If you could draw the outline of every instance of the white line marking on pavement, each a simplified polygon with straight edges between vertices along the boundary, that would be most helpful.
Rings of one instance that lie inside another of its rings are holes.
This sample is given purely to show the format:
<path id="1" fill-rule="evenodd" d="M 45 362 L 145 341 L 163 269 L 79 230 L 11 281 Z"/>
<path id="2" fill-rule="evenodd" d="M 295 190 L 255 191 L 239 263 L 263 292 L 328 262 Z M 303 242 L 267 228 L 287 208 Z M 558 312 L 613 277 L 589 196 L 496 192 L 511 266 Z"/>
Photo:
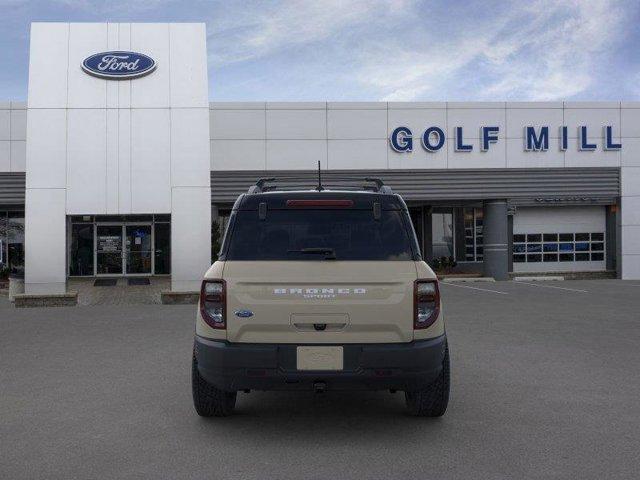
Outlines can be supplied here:
<path id="1" fill-rule="evenodd" d="M 499 294 L 508 295 L 508 293 L 504 292 L 487 289 L 469 286 L 467 285 L 462 285 L 453 283 L 445 282 L 441 282 L 441 284 L 444 284 L 452 286 L 461 288 L 465 288 L 482 291 L 490 292 Z"/>
<path id="2" fill-rule="evenodd" d="M 585 290 L 562 287 L 547 285 L 531 283 L 520 281 L 516 281 L 515 284 L 522 284 L 536 287 L 545 288 L 559 289 L 562 290 L 578 292 L 585 293 L 589 293 L 589 292 Z"/>

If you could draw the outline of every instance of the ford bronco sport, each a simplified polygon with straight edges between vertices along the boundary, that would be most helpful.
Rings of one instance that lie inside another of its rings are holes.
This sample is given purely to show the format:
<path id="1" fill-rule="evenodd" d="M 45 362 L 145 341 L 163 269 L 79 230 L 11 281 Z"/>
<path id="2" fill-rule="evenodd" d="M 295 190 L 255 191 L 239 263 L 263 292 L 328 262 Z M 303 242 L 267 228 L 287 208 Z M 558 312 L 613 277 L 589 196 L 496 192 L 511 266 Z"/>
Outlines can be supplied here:
<path id="1" fill-rule="evenodd" d="M 234 409 L 237 391 L 262 390 L 339 390 L 358 389 L 404 391 L 408 411 L 415 416 L 443 416 L 449 398 L 449 355 L 437 278 L 422 258 L 405 202 L 379 179 L 366 179 L 373 187 L 360 190 L 326 190 L 319 184 L 317 190 L 299 191 L 278 190 L 271 179 L 262 179 L 234 203 L 217 262 L 206 272 L 202 285 L 196 323 L 192 370 L 192 390 L 195 409 L 200 416 L 228 416 Z"/>

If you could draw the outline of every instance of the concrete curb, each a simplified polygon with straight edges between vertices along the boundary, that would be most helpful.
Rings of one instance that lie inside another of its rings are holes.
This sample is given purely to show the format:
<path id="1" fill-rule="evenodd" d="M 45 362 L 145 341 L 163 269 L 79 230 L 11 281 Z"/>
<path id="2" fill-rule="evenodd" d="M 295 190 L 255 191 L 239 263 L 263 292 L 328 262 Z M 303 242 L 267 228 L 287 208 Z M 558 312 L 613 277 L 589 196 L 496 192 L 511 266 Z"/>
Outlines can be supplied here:
<path id="1" fill-rule="evenodd" d="M 514 277 L 513 281 L 563 281 L 566 279 L 562 276 L 517 276 L 519 277 Z"/>
<path id="2" fill-rule="evenodd" d="M 164 291 L 160 293 L 161 299 L 161 303 L 165 305 L 197 304 L 199 301 L 200 292 L 194 291 L 188 292 L 184 292 Z"/>
<path id="3" fill-rule="evenodd" d="M 618 277 L 615 271 L 608 270 L 606 271 L 570 271 L 564 272 L 560 271 L 550 272 L 510 272 L 509 275 L 512 280 L 518 277 L 527 276 L 544 277 L 542 276 L 562 277 L 566 280 L 583 280 L 606 279 L 614 279 Z"/>
<path id="4" fill-rule="evenodd" d="M 40 295 L 28 294 L 17 294 L 14 296 L 15 300 L 14 304 L 16 308 L 47 307 L 55 307 L 76 306 L 78 302 L 78 292 L 73 291 L 62 294 L 44 294 Z"/>
<path id="5" fill-rule="evenodd" d="M 446 276 L 441 279 L 449 283 L 468 282 L 473 283 L 478 282 L 480 283 L 495 282 L 495 279 L 492 277 L 446 277 Z"/>

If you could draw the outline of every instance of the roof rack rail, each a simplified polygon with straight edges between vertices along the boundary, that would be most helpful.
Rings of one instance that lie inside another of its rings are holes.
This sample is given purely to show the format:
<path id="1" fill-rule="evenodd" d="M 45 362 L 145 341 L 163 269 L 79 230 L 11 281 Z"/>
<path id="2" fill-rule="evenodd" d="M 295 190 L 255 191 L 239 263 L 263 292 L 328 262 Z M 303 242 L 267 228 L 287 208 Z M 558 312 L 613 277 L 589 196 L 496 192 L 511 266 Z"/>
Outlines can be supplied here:
<path id="1" fill-rule="evenodd" d="M 312 180 L 311 178 L 304 176 L 283 176 L 281 177 L 273 177 L 259 178 L 254 185 L 250 186 L 247 192 L 249 194 L 254 194 L 263 193 L 269 191 L 278 190 L 277 185 L 273 184 L 273 182 L 280 181 L 288 181 L 301 180 L 303 181 Z M 333 176 L 329 177 L 324 177 L 324 184 L 330 184 L 334 181 L 338 181 L 342 182 L 347 181 L 352 181 L 356 182 L 361 181 L 372 183 L 376 186 L 373 189 L 374 192 L 384 194 L 392 194 L 393 192 L 390 186 L 384 184 L 382 179 L 375 177 L 367 177 L 363 178 L 353 177 L 344 177 Z M 344 188 L 354 188 L 347 185 L 343 185 Z M 365 184 L 361 189 L 368 189 Z"/>
<path id="2" fill-rule="evenodd" d="M 248 194 L 262 193 L 264 189 L 266 183 L 275 181 L 277 179 L 274 177 L 269 177 L 267 178 L 261 178 L 257 180 L 255 184 L 250 187 L 248 191 Z"/>
<path id="3" fill-rule="evenodd" d="M 377 191 L 380 193 L 388 194 L 392 194 L 392 190 L 390 186 L 385 185 L 382 179 L 375 177 L 365 177 L 364 181 L 375 183 L 377 187 Z"/>

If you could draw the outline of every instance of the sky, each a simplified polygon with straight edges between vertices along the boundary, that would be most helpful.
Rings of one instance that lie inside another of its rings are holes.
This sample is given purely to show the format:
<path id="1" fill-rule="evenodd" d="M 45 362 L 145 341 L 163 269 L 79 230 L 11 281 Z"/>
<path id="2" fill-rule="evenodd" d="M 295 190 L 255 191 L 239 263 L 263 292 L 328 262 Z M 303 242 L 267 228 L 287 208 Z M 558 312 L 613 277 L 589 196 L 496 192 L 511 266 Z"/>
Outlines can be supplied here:
<path id="1" fill-rule="evenodd" d="M 31 21 L 62 21 L 203 22 L 207 23 L 210 101 L 463 101 L 640 100 L 640 0 L 487 1 L 455 0 L 420 1 L 402 0 L 231 1 L 142 0 L 127 2 L 119 0 L 56 0 L 46 1 L 0 0 L 0 100 L 27 100 L 29 25 Z"/>

